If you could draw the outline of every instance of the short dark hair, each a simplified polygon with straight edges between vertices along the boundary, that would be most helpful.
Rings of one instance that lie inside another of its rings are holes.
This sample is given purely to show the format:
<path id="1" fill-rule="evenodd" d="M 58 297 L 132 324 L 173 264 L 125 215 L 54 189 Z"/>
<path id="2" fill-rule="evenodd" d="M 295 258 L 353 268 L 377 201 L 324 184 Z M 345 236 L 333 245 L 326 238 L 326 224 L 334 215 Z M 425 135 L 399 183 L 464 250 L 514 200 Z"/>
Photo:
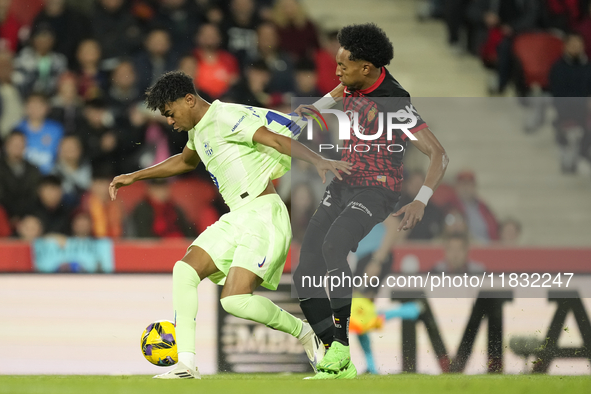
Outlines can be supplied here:
<path id="1" fill-rule="evenodd" d="M 309 72 L 316 72 L 316 66 L 314 62 L 308 58 L 301 58 L 295 65 L 295 70 L 296 72 L 300 71 Z"/>
<path id="2" fill-rule="evenodd" d="M 363 60 L 370 62 L 377 68 L 379 68 L 389 64 L 394 55 L 393 45 L 383 30 L 373 23 L 365 23 L 367 24 L 350 25 L 343 27 L 338 34 L 337 38 L 341 46 L 352 53 L 348 59 L 352 61 Z"/>
<path id="3" fill-rule="evenodd" d="M 61 180 L 58 176 L 54 175 L 46 175 L 41 178 L 38 185 L 39 188 L 43 186 L 50 185 L 58 187 L 61 187 Z"/>
<path id="4" fill-rule="evenodd" d="M 38 91 L 33 91 L 27 96 L 26 100 L 27 102 L 32 99 L 38 99 L 42 101 L 46 104 L 49 104 L 49 99 L 47 95 L 42 92 Z"/>
<path id="5" fill-rule="evenodd" d="M 150 110 L 162 109 L 167 104 L 175 101 L 186 96 L 188 94 L 197 95 L 193 80 L 186 74 L 180 71 L 173 71 L 162 75 L 146 92 L 146 97 L 145 101 L 147 106 Z"/>
<path id="6" fill-rule="evenodd" d="M 261 71 L 270 72 L 269 68 L 264 60 L 260 59 L 261 60 L 256 60 L 247 66 L 248 71 L 249 70 L 256 70 Z"/>
<path id="7" fill-rule="evenodd" d="M 462 241 L 465 246 L 469 245 L 469 237 L 467 233 L 465 232 L 454 232 L 450 234 L 448 234 L 445 238 L 446 242 L 448 243 L 452 240 L 458 240 Z"/>

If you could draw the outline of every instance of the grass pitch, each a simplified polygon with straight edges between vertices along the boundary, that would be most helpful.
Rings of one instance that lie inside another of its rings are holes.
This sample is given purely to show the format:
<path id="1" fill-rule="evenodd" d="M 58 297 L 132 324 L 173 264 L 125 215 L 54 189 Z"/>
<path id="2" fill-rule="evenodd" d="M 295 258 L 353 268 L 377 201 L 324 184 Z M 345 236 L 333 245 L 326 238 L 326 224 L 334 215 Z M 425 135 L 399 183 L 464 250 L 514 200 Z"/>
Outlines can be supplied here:
<path id="1" fill-rule="evenodd" d="M 152 379 L 151 376 L 0 376 L 0 394 L 119 394 L 148 394 L 221 393 L 258 394 L 271 393 L 275 394 L 350 393 L 362 394 L 369 393 L 426 394 L 430 393 L 445 394 L 471 393 L 484 394 L 517 393 L 554 394 L 558 393 L 579 394 L 591 394 L 591 376 L 504 375 L 405 375 L 363 375 L 354 380 L 320 381 L 308 381 L 302 380 L 305 375 L 261 374 L 219 374 L 204 377 L 200 380 L 165 381 Z"/>

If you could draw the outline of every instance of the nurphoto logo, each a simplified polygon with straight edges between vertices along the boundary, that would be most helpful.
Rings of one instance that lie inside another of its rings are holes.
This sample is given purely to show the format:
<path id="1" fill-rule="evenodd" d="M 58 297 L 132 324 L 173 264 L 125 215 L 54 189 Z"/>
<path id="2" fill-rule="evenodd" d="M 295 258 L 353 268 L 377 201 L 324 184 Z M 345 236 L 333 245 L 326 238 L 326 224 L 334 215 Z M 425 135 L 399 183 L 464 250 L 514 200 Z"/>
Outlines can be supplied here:
<path id="1" fill-rule="evenodd" d="M 365 128 L 359 124 L 359 113 L 356 111 L 344 111 L 333 109 L 321 109 L 317 111 L 312 109 L 312 114 L 307 115 L 308 126 L 307 127 L 307 140 L 313 140 L 313 122 L 317 123 L 321 130 L 324 129 L 328 130 L 328 126 L 323 114 L 332 114 L 336 116 L 338 123 L 338 139 L 344 141 L 352 139 L 352 130 L 357 140 L 368 141 L 368 143 L 349 144 L 345 146 L 341 146 L 332 144 L 319 144 L 319 151 L 328 150 L 345 150 L 363 153 L 375 150 L 379 152 L 382 149 L 392 152 L 401 152 L 405 149 L 403 145 L 395 143 L 391 144 L 385 143 L 370 143 L 381 138 L 385 132 L 387 141 L 393 141 L 394 130 L 400 130 L 411 140 L 418 140 L 409 130 L 416 126 L 418 121 L 418 115 L 412 105 L 407 105 L 406 107 L 395 112 L 380 112 L 375 107 L 367 113 L 368 121 L 374 121 L 377 116 L 378 127 L 374 134 L 365 134 Z"/>

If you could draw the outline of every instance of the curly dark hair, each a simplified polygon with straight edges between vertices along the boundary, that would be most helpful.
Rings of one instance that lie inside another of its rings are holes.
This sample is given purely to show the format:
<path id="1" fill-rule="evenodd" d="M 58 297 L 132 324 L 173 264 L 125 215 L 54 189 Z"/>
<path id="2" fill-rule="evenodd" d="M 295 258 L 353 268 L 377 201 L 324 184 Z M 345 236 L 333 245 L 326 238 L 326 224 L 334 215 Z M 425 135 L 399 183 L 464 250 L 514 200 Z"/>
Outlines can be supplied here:
<path id="1" fill-rule="evenodd" d="M 145 102 L 148 108 L 152 110 L 161 109 L 167 104 L 175 101 L 186 96 L 188 94 L 198 95 L 197 94 L 192 78 L 180 71 L 174 71 L 163 74 L 154 85 L 147 89 Z"/>
<path id="2" fill-rule="evenodd" d="M 339 32 L 337 38 L 341 46 L 352 53 L 349 58 L 350 61 L 362 60 L 370 62 L 377 68 L 388 65 L 394 56 L 394 52 L 393 45 L 383 30 L 373 23 L 368 23 L 364 24 L 349 25 L 342 28 Z"/>

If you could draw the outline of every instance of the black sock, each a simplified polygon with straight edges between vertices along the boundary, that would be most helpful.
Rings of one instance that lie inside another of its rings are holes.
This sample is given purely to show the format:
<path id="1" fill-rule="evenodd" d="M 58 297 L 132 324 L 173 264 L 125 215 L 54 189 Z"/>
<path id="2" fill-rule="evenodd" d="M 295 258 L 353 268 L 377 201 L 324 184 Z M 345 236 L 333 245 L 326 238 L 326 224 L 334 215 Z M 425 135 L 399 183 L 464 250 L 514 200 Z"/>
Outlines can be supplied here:
<path id="1" fill-rule="evenodd" d="M 349 346 L 349 323 L 351 312 L 351 298 L 340 298 L 338 299 L 332 299 L 331 303 L 334 315 L 335 325 L 335 335 L 334 339 L 339 342 L 346 346 Z"/>
<path id="2" fill-rule="evenodd" d="M 300 306 L 308 322 L 318 337 L 324 344 L 327 348 L 333 343 L 335 332 L 335 327 L 333 319 L 333 312 L 330 301 L 326 298 L 308 298 L 310 299 L 300 300 Z"/>

